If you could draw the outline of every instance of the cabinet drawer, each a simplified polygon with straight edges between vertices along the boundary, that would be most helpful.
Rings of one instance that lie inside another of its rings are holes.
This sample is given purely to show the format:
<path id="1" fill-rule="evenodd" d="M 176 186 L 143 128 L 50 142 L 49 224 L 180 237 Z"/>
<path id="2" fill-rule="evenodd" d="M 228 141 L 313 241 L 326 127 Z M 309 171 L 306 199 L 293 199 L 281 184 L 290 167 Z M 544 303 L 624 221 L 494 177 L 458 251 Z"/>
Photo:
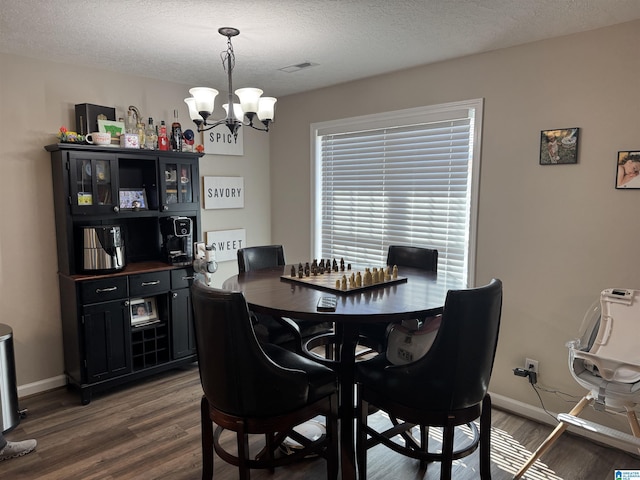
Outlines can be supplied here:
<path id="1" fill-rule="evenodd" d="M 129 276 L 130 297 L 144 297 L 155 294 L 164 293 L 170 290 L 170 275 L 169 271 L 160 271 Z"/>
<path id="2" fill-rule="evenodd" d="M 80 282 L 80 296 L 82 304 L 88 304 L 108 301 L 128 297 L 127 282 L 126 277 L 115 277 L 113 278 L 85 281 Z"/>
<path id="3" fill-rule="evenodd" d="M 174 290 L 184 288 L 188 288 L 193 283 L 194 277 L 194 272 L 192 268 L 184 268 L 184 269 L 171 270 L 171 289 Z"/>

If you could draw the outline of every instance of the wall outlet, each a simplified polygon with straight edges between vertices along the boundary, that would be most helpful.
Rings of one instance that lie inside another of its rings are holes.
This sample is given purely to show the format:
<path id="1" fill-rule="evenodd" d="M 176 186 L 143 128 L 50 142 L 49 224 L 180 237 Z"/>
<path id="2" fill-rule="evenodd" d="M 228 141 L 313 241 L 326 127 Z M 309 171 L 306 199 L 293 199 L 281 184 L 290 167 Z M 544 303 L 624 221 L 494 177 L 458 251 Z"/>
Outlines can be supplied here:
<path id="1" fill-rule="evenodd" d="M 538 361 L 533 359 L 527 358 L 525 360 L 524 369 L 530 371 L 534 372 L 539 375 Z"/>

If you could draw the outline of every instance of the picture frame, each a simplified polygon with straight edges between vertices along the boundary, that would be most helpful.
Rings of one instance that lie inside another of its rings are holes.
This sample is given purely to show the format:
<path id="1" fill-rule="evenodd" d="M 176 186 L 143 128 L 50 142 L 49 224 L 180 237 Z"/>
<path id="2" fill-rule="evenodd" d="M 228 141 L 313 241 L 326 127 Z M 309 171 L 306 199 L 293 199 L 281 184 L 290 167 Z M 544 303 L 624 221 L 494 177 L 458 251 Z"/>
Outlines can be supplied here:
<path id="1" fill-rule="evenodd" d="M 132 210 L 130 211 L 148 210 L 148 204 L 145 189 L 135 188 L 119 188 L 119 206 L 121 210 Z"/>
<path id="2" fill-rule="evenodd" d="M 125 134 L 125 126 L 124 122 L 109 120 L 102 119 L 98 119 L 98 132 L 107 132 L 111 133 L 112 139 L 119 139 L 120 135 Z"/>
<path id="3" fill-rule="evenodd" d="M 156 298 L 154 297 L 131 299 L 130 304 L 131 326 L 135 325 L 153 323 L 159 321 L 158 316 Z"/>
<path id="4" fill-rule="evenodd" d="M 640 189 L 640 150 L 635 150 L 633 151 L 619 151 L 617 155 L 616 168 L 616 189 Z"/>
<path id="5" fill-rule="evenodd" d="M 578 158 L 579 128 L 575 127 L 550 130 L 542 130 L 540 137 L 540 154 L 539 161 L 540 165 L 577 164 Z"/>

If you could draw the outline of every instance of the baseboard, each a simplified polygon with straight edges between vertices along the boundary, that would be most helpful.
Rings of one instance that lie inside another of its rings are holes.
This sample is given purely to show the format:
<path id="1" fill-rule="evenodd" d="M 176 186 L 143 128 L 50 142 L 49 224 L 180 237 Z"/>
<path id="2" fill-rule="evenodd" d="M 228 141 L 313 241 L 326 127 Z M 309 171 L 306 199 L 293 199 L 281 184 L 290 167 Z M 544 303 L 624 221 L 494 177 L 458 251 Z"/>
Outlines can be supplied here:
<path id="1" fill-rule="evenodd" d="M 61 375 L 59 376 L 53 377 L 28 384 L 22 385 L 17 387 L 18 397 L 19 399 L 25 397 L 55 389 L 66 385 L 66 375 Z"/>
<path id="2" fill-rule="evenodd" d="M 557 424 L 550 415 L 541 408 L 537 407 L 494 393 L 490 392 L 492 403 L 495 407 L 541 423 L 555 427 Z M 569 426 L 567 431 L 571 433 L 588 439 L 597 443 L 622 450 L 638 456 L 638 449 L 630 445 L 608 436 L 599 434 L 579 428 Z M 554 412 L 549 412 L 555 417 L 557 414 Z"/>

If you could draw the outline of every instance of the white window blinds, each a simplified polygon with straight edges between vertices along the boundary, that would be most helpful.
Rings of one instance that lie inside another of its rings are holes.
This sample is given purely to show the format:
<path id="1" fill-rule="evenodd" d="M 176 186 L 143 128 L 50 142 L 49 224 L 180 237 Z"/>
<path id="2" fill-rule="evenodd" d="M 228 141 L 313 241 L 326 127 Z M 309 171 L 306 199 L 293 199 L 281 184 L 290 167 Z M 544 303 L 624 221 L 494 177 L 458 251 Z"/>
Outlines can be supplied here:
<path id="1" fill-rule="evenodd" d="M 456 108 L 451 113 L 451 118 L 421 123 L 407 123 L 398 118 L 393 119 L 394 126 L 321 134 L 317 139 L 316 217 L 315 252 L 319 258 L 343 258 L 347 261 L 362 266 L 385 266 L 388 245 L 412 245 L 438 249 L 439 256 L 438 271 L 467 281 L 468 276 L 473 148 L 474 138 L 474 110 Z"/>

